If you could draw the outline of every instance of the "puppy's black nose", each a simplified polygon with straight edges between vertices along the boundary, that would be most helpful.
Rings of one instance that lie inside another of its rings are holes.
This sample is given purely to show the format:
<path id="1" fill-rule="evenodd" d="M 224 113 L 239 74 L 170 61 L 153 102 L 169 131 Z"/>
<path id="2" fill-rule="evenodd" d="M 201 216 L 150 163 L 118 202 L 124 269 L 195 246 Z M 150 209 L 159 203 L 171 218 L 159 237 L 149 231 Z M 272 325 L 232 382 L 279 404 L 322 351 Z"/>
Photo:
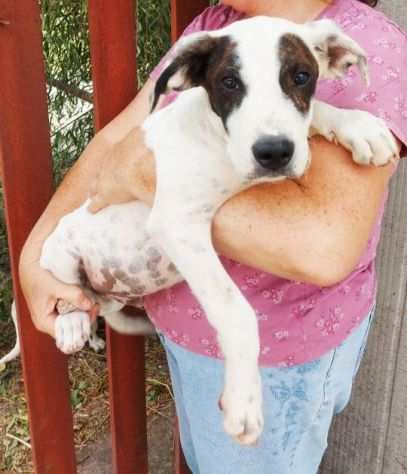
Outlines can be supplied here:
<path id="1" fill-rule="evenodd" d="M 272 136 L 264 136 L 256 141 L 252 147 L 252 151 L 256 160 L 262 167 L 273 171 L 277 171 L 286 166 L 290 161 L 294 152 L 294 143 L 285 136 L 284 135 L 276 136 Z"/>

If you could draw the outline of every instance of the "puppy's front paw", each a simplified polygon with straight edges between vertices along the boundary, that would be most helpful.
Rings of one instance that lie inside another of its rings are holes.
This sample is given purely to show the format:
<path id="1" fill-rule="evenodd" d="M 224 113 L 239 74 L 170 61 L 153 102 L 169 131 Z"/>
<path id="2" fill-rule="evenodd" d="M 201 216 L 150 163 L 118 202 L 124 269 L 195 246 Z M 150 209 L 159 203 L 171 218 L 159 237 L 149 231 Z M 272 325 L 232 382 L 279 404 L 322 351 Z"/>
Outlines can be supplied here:
<path id="1" fill-rule="evenodd" d="M 84 345 L 89 338 L 90 334 L 90 319 L 87 313 L 79 311 L 72 311 L 74 312 L 59 315 L 56 319 L 55 324 L 55 330 L 56 344 L 59 349 L 66 354 L 71 354 L 82 349 Z"/>
<path id="2" fill-rule="evenodd" d="M 220 407 L 224 414 L 224 426 L 225 432 L 234 438 L 237 443 L 244 445 L 252 445 L 257 442 L 262 432 L 264 423 L 262 409 L 262 397 L 260 376 L 258 376 L 255 383 L 245 386 L 244 387 L 242 378 L 240 386 L 236 385 L 232 386 L 225 386 L 225 390 L 220 401 Z"/>
<path id="3" fill-rule="evenodd" d="M 332 133 L 337 142 L 352 152 L 353 160 L 360 165 L 366 165 L 383 166 L 394 160 L 398 157 L 398 150 L 395 138 L 389 130 L 386 124 L 382 119 L 378 118 L 367 112 L 355 110 L 341 110 L 336 119 L 333 120 Z"/>

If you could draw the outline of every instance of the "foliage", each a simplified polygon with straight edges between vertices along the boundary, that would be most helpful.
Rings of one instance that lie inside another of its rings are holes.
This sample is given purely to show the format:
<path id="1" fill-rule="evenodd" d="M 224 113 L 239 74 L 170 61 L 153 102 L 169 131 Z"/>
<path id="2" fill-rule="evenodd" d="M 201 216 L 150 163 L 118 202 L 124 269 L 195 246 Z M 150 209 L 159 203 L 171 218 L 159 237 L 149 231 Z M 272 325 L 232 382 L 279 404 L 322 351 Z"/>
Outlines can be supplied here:
<path id="1" fill-rule="evenodd" d="M 92 97 L 91 66 L 88 36 L 87 0 L 41 0 L 43 44 L 46 71 L 47 87 L 55 179 L 56 185 L 60 182 L 65 173 L 73 164 L 93 135 L 92 105 L 90 101 Z M 137 52 L 139 84 L 143 85 L 149 73 L 169 47 L 170 39 L 169 0 L 138 0 L 137 5 Z M 0 319 L 8 319 L 11 296 L 11 279 L 9 273 L 9 266 L 5 222 L 3 212 L 1 189 L 0 190 Z"/>
<path id="2" fill-rule="evenodd" d="M 88 37 L 87 0 L 42 0 L 42 17 L 43 41 L 48 89 L 49 109 L 56 179 L 58 183 L 66 169 L 70 167 L 89 141 L 93 133 L 91 106 L 92 83 L 91 78 L 91 64 Z M 137 20 L 138 40 L 137 45 L 139 81 L 142 85 L 163 53 L 169 46 L 169 0 L 145 0 L 137 2 Z M 76 120 L 70 119 L 77 116 Z"/>
<path id="3" fill-rule="evenodd" d="M 169 0 L 146 0 L 142 1 L 138 0 L 137 23 L 138 36 L 137 51 L 139 83 L 143 84 L 151 71 L 159 61 L 163 54 L 170 48 L 170 15 Z"/>
<path id="4" fill-rule="evenodd" d="M 1 188 L 0 185 L 0 321 L 7 318 L 10 312 L 11 298 L 11 280 L 9 264 L 9 259 L 7 242 L 5 218 L 4 214 L 3 199 Z"/>
<path id="5" fill-rule="evenodd" d="M 81 92 L 87 93 L 90 99 L 92 87 L 90 59 L 88 37 L 87 1 L 83 0 L 42 0 L 41 4 L 42 16 L 43 46 L 46 69 L 47 88 L 55 174 L 57 182 L 61 179 L 64 171 L 69 168 L 88 142 L 93 133 L 92 115 L 90 111 L 91 104 L 82 99 Z M 80 119 L 72 121 L 70 119 L 80 114 Z"/>

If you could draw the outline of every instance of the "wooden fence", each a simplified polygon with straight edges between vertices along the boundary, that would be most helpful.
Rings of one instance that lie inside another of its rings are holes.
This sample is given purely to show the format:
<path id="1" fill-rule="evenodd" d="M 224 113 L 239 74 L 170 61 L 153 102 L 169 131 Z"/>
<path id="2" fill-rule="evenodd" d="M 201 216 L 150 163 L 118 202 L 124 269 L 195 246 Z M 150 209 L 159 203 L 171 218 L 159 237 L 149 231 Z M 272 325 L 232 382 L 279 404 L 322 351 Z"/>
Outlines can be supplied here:
<path id="1" fill-rule="evenodd" d="M 55 348 L 55 344 L 49 337 L 39 333 L 34 328 L 19 286 L 17 273 L 19 254 L 30 230 L 45 207 L 53 192 L 50 140 L 41 35 L 39 5 L 37 0 L 0 0 L 0 111 L 1 155 L 6 214 L 14 288 L 18 309 L 22 347 L 22 359 L 26 396 L 28 405 L 32 447 L 35 469 L 40 474 L 72 474 L 76 472 L 72 416 L 70 404 L 67 358 Z M 128 104 L 137 92 L 134 8 L 134 0 L 89 0 L 89 20 L 94 89 L 95 120 L 96 128 L 102 127 Z M 123 336 L 108 331 L 107 351 L 109 372 L 113 458 L 113 472 L 122 474 L 131 473 L 148 474 L 147 455 L 144 375 L 144 342 L 142 338 Z M 176 38 L 190 20 L 207 6 L 208 2 L 203 0 L 172 0 L 172 38 Z M 180 451 L 177 451 L 177 473 L 186 472 Z"/>
<path id="2" fill-rule="evenodd" d="M 67 360 L 49 337 L 37 332 L 33 326 L 18 283 L 17 266 L 20 252 L 30 230 L 53 193 L 50 143 L 38 0 L 0 0 L 0 155 L 13 277 L 19 315 L 25 388 L 29 411 L 32 450 L 36 472 L 40 474 L 72 474 L 76 472 L 72 417 L 70 404 Z M 407 198 L 407 163 L 403 163 L 393 183 L 380 258 L 381 282 L 378 311 L 366 361 L 363 367 L 351 406 L 338 420 L 332 433 L 330 449 L 322 468 L 323 474 L 399 474 L 407 472 L 407 415 L 405 409 L 405 395 L 407 391 L 407 325 L 401 320 L 406 310 L 407 258 L 407 215 L 402 204 Z M 95 122 L 98 129 L 109 121 L 132 99 L 137 91 L 134 34 L 134 0 L 89 0 L 89 19 L 94 88 Z M 113 461 L 113 472 L 147 474 L 147 457 L 144 374 L 144 342 L 142 338 L 124 336 L 108 331 L 107 351 L 109 372 Z M 172 38 L 176 39 L 188 22 L 208 4 L 207 0 L 171 0 L 172 14 Z M 399 17 L 405 10 L 404 0 L 389 0 L 384 4 Z M 175 470 L 178 474 L 189 473 L 177 444 Z"/>

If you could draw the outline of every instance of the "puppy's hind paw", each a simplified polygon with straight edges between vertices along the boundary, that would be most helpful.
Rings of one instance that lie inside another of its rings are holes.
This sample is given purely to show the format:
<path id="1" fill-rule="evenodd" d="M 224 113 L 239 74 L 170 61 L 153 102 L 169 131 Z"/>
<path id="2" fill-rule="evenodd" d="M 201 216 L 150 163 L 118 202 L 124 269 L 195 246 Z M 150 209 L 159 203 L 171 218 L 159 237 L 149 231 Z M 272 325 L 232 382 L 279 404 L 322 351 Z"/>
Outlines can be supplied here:
<path id="1" fill-rule="evenodd" d="M 90 335 L 90 319 L 87 313 L 79 311 L 74 311 L 69 313 L 60 315 L 56 318 L 55 325 L 55 332 L 56 344 L 59 349 L 66 354 L 71 354 L 81 350 L 88 339 Z"/>

